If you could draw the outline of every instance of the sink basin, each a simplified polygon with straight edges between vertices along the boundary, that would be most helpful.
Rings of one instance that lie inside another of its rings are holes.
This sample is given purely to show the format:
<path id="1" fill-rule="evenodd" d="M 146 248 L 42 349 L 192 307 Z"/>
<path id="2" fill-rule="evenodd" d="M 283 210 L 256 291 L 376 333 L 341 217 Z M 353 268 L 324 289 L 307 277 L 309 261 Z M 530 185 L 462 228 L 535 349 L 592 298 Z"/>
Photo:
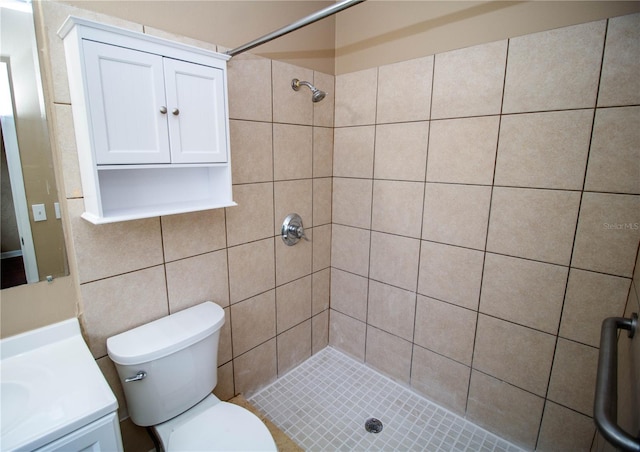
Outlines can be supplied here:
<path id="1" fill-rule="evenodd" d="M 16 382 L 8 382 L 2 381 L 0 384 L 0 392 L 1 396 L 0 401 L 0 434 L 3 435 L 8 432 L 26 418 L 29 412 L 30 392 L 27 386 Z"/>
<path id="2" fill-rule="evenodd" d="M 31 450 L 39 448 L 68 434 L 117 410 L 117 401 L 82 337 L 77 318 L 0 340 L 0 442 L 3 450 Z"/>

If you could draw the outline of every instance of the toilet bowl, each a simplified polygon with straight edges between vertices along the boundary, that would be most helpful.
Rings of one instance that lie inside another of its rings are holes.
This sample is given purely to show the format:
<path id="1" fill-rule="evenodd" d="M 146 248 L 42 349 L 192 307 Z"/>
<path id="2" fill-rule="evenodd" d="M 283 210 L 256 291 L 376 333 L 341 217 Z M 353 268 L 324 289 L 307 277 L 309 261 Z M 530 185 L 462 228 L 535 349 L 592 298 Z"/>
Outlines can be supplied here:
<path id="1" fill-rule="evenodd" d="M 124 391 L 131 420 L 137 425 L 152 428 L 162 448 L 167 451 L 233 451 L 277 451 L 276 445 L 268 429 L 258 417 L 244 408 L 219 400 L 212 392 L 217 383 L 217 356 L 220 330 L 224 322 L 224 310 L 212 302 L 206 302 L 106 339 L 109 356 L 115 364 Z"/>

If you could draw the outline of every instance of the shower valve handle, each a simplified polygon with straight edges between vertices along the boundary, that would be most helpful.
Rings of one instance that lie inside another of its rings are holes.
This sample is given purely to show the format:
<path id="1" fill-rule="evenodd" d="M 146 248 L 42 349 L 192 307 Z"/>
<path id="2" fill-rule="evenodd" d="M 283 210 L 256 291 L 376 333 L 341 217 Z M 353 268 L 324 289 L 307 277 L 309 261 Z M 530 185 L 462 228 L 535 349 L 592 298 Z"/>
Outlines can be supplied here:
<path id="1" fill-rule="evenodd" d="M 281 233 L 283 241 L 289 246 L 295 245 L 301 238 L 307 241 L 311 241 L 305 235 L 301 217 L 297 214 L 294 213 L 287 216 L 284 221 L 281 229 Z"/>
<path id="2" fill-rule="evenodd" d="M 309 240 L 305 234 L 302 225 L 301 225 L 297 227 L 293 225 L 289 225 L 289 233 L 298 238 L 299 239 L 303 239 L 307 241 L 309 241 Z"/>

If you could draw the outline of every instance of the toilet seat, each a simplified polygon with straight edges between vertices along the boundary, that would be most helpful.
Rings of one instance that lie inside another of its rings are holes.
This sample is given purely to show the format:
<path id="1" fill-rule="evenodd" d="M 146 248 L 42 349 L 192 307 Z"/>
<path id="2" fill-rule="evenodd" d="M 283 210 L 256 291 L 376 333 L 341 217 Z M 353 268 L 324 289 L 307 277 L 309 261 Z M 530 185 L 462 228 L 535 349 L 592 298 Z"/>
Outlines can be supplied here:
<path id="1" fill-rule="evenodd" d="M 233 404 L 219 401 L 215 396 L 209 396 L 196 406 L 175 418 L 154 427 L 167 452 L 176 451 L 277 451 L 275 443 L 268 429 L 260 419 L 248 410 Z"/>

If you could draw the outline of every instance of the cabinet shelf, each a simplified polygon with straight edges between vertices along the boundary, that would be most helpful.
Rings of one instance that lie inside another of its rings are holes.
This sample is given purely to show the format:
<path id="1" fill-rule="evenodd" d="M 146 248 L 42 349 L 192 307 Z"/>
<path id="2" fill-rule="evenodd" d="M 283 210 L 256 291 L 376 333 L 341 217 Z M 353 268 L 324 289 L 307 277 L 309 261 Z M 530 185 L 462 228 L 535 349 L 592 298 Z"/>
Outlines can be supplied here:
<path id="1" fill-rule="evenodd" d="M 86 211 L 81 217 L 95 224 L 106 223 L 217 208 L 227 207 L 237 205 L 231 199 L 231 179 L 230 168 L 225 165 L 167 165 L 131 166 L 123 165 L 118 167 L 98 168 L 98 184 L 100 189 L 97 194 L 100 199 L 101 215 L 96 215 Z"/>

